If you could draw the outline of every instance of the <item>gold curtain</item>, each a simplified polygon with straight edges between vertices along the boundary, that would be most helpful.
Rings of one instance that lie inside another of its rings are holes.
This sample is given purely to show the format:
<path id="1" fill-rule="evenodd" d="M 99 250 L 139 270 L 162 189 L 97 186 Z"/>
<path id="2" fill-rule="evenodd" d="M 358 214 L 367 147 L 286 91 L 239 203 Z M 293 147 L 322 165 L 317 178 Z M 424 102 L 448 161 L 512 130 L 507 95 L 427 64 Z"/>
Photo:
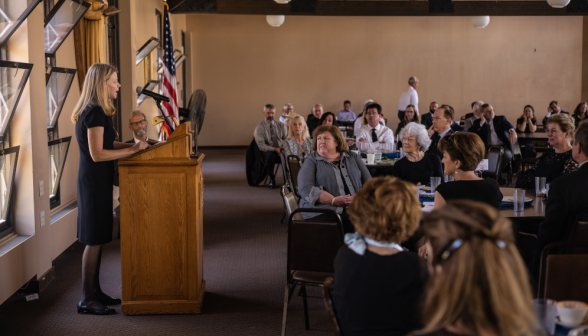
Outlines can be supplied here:
<path id="1" fill-rule="evenodd" d="M 74 35 L 77 71 L 79 84 L 81 90 L 87 71 L 92 64 L 97 63 L 106 63 L 106 48 L 107 42 L 105 38 L 105 28 L 106 18 L 103 14 L 102 9 L 105 3 L 101 0 L 85 0 L 92 5 L 76 26 L 74 30 Z"/>

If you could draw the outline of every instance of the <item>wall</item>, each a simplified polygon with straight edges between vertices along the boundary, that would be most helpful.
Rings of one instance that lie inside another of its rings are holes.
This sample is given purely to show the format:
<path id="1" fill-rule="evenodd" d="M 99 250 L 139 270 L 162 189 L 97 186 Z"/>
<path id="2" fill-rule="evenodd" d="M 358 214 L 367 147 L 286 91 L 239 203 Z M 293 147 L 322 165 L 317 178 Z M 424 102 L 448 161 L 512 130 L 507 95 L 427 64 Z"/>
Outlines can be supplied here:
<path id="1" fill-rule="evenodd" d="M 204 89 L 207 94 L 207 113 L 199 141 L 200 146 L 249 145 L 255 127 L 262 119 L 262 106 L 272 102 L 281 113 L 281 106 L 288 102 L 293 103 L 295 112 L 307 116 L 314 103 L 322 103 L 327 111 L 339 112 L 345 99 L 352 100 L 352 110 L 359 112 L 365 100 L 374 99 L 382 104 L 384 114 L 390 119 L 389 126 L 396 128 L 398 99 L 410 76 L 416 75 L 420 81 L 419 94 L 421 111 L 428 109 L 428 103 L 434 100 L 454 106 L 458 117 L 469 111 L 472 100 L 481 100 L 492 103 L 496 112 L 515 122 L 525 104 L 532 104 L 541 118 L 545 115 L 549 100 L 557 99 L 564 110 L 572 111 L 581 98 L 582 36 L 582 17 L 492 17 L 489 26 L 481 30 L 473 27 L 469 17 L 320 17 L 288 16 L 280 28 L 271 28 L 262 16 L 220 15 L 192 15 L 186 19 L 188 29 L 192 34 L 192 70 L 193 89 Z"/>

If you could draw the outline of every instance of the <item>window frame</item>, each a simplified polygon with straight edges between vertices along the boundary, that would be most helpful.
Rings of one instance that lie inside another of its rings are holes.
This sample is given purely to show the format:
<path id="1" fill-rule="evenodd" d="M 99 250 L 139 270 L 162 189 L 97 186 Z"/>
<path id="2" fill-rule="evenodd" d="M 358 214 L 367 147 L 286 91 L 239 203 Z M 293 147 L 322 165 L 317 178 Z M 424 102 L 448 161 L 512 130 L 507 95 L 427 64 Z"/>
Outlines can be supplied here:
<path id="1" fill-rule="evenodd" d="M 16 23 L 11 29 L 5 38 L 0 37 L 0 46 L 5 45 L 10 38 L 14 33 L 27 18 L 32 12 L 43 0 L 33 0 L 21 15 L 16 19 Z"/>
<path id="2" fill-rule="evenodd" d="M 69 85 L 65 91 L 64 100 L 64 104 L 62 104 L 58 111 L 56 116 L 54 119 L 54 125 L 47 125 L 48 132 L 56 133 L 54 132 L 57 128 L 57 124 L 64 105 L 72 85 L 74 81 L 77 70 L 73 69 L 56 67 L 49 67 L 48 72 L 46 78 L 46 88 L 49 83 L 50 78 L 53 73 L 62 73 L 68 75 L 73 74 L 70 81 Z"/>
<path id="3" fill-rule="evenodd" d="M 78 9 L 84 6 L 84 12 L 72 26 L 70 30 L 64 36 L 59 43 L 54 49 L 54 52 L 52 53 L 45 52 L 46 57 L 48 57 L 56 54 L 58 50 L 65 41 L 69 35 L 74 29 L 78 22 L 82 19 L 84 14 L 89 10 L 91 4 L 85 1 L 81 0 L 59 0 L 53 7 L 49 13 L 46 16 L 44 20 L 44 30 L 49 22 L 50 22 L 57 13 L 65 3 L 66 1 L 70 1 L 78 4 L 79 5 Z"/>
<path id="4" fill-rule="evenodd" d="M 6 122 L 6 128 L 3 133 L 0 127 L 0 142 L 5 141 L 9 126 L 19 102 L 25 87 L 27 83 L 31 72 L 33 68 L 33 64 L 27 63 L 23 63 L 8 61 L 4 61 L 0 60 L 0 68 L 6 68 L 25 69 L 29 72 L 24 76 L 22 80 L 24 84 L 18 95 L 12 111 L 10 111 L 10 114 Z"/>
<path id="5" fill-rule="evenodd" d="M 9 154 L 16 153 L 15 159 L 15 163 L 13 169 L 11 186 L 9 191 L 7 211 L 6 222 L 0 225 L 0 240 L 14 232 L 14 211 L 13 206 L 15 186 L 15 181 L 16 169 L 18 162 L 20 146 L 16 146 L 5 149 L 0 149 L 0 157 Z"/>
<path id="6" fill-rule="evenodd" d="M 71 144 L 71 140 L 72 136 L 67 136 L 69 137 L 65 137 L 53 140 L 48 141 L 48 148 L 55 145 L 60 144 L 64 142 L 68 142 L 69 143 L 66 151 L 60 171 L 58 173 L 58 177 L 57 182 L 58 186 L 55 193 L 53 197 L 50 196 L 50 211 L 57 207 L 61 205 L 60 188 L 60 183 L 67 158 Z M 51 183 L 49 187 L 51 190 Z M 48 168 L 51 169 L 51 167 Z"/>

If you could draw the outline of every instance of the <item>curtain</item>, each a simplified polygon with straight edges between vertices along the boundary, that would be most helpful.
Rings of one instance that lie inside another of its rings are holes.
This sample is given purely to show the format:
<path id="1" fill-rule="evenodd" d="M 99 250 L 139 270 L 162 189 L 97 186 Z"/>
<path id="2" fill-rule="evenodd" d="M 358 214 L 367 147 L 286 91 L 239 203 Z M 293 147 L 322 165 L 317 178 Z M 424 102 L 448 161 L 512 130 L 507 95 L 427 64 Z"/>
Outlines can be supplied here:
<path id="1" fill-rule="evenodd" d="M 87 71 L 92 64 L 97 63 L 107 63 L 106 56 L 106 52 L 107 42 L 105 38 L 106 22 L 106 18 L 103 14 L 104 1 L 100 0 L 85 0 L 92 5 L 76 26 L 74 30 L 74 37 L 77 71 L 80 90 L 83 85 Z"/>

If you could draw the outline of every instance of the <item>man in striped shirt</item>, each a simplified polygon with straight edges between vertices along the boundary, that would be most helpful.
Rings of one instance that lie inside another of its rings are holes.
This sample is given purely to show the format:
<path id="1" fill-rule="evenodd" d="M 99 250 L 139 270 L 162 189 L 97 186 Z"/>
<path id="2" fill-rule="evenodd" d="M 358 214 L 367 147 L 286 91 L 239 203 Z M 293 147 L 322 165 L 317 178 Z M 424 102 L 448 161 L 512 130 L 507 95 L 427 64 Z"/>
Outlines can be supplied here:
<path id="1" fill-rule="evenodd" d="M 254 132 L 254 137 L 259 149 L 260 150 L 265 161 L 267 173 L 270 178 L 269 188 L 272 189 L 277 187 L 275 182 L 274 169 L 275 164 L 280 162 L 280 157 L 279 157 L 283 142 L 287 139 L 287 130 L 285 125 L 278 121 L 274 120 L 275 114 L 275 107 L 271 104 L 264 105 L 264 120 L 261 124 L 257 126 Z"/>

